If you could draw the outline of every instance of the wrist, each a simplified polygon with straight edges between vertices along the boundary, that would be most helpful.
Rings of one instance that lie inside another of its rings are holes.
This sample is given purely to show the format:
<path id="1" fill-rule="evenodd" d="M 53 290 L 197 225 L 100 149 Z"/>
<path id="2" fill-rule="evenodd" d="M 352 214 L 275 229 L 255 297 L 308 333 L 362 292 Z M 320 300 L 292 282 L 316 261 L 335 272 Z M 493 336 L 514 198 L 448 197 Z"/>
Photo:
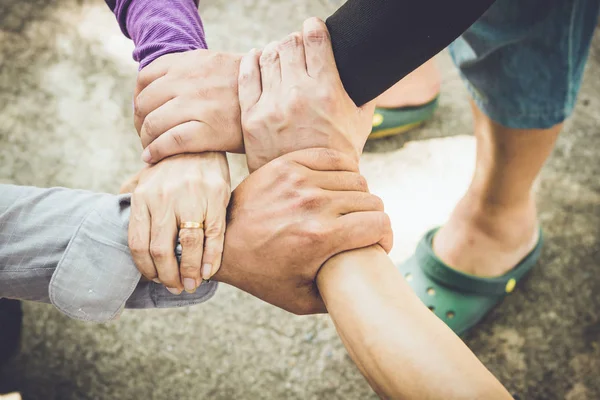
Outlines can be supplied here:
<path id="1" fill-rule="evenodd" d="M 317 274 L 316 281 L 320 291 L 327 291 L 329 287 L 328 285 L 335 284 L 338 289 L 343 288 L 345 283 L 350 283 L 349 277 L 355 276 L 359 277 L 367 275 L 375 259 L 382 256 L 388 257 L 386 253 L 380 245 L 373 245 L 365 248 L 352 250 L 340 253 L 328 259 L 322 266 Z"/>

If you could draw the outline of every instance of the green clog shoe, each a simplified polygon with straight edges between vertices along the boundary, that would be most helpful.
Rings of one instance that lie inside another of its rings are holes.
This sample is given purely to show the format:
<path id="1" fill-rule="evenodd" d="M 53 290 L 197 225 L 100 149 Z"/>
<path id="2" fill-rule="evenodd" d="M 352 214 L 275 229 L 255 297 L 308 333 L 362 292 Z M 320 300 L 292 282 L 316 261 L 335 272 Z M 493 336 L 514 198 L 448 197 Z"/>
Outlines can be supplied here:
<path id="1" fill-rule="evenodd" d="M 414 255 L 398 268 L 423 303 L 453 330 L 459 336 L 464 335 L 472 328 L 513 290 L 517 284 L 531 269 L 537 262 L 540 256 L 543 243 L 543 239 L 541 229 L 539 235 L 539 239 L 534 249 L 511 270 L 502 276 L 490 278 L 479 277 L 461 272 L 446 265 L 434 254 L 432 247 L 433 238 L 439 227 L 428 232 L 419 243 Z"/>
<path id="2" fill-rule="evenodd" d="M 429 102 L 420 106 L 393 108 L 395 109 L 385 108 L 376 108 L 373 118 L 372 129 L 369 139 L 376 139 L 401 134 L 413 129 L 421 125 L 428 120 L 432 118 L 438 106 L 438 97 Z"/>

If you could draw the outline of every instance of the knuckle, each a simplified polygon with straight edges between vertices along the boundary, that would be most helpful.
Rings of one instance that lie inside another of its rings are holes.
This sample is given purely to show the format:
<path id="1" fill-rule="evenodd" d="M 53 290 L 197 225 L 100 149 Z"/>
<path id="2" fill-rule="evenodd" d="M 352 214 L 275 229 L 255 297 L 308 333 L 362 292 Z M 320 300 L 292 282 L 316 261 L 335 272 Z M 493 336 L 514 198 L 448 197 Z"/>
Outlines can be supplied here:
<path id="1" fill-rule="evenodd" d="M 363 175 L 357 174 L 356 175 L 356 186 L 359 191 L 364 192 L 368 192 L 368 183 L 366 179 Z"/>
<path id="2" fill-rule="evenodd" d="M 301 232 L 301 236 L 305 239 L 310 243 L 320 242 L 328 236 L 328 232 L 325 226 L 321 223 L 317 221 L 313 221 L 308 223 L 304 222 L 303 224 L 304 228 Z"/>
<path id="3" fill-rule="evenodd" d="M 214 94 L 214 88 L 210 86 L 206 86 L 205 84 L 201 85 L 198 85 L 195 89 L 195 93 L 197 98 L 199 99 L 206 100 L 210 99 L 212 94 Z"/>
<path id="4" fill-rule="evenodd" d="M 391 231 L 391 220 L 388 214 L 384 212 L 377 212 L 373 217 L 372 222 L 374 230 L 375 228 L 379 232 L 383 234 L 387 233 L 387 232 Z"/>
<path id="5" fill-rule="evenodd" d="M 343 163 L 343 161 L 341 153 L 335 150 L 327 148 L 324 148 L 320 150 L 320 151 L 323 157 L 328 161 L 329 165 L 333 168 L 340 168 L 340 167 Z"/>
<path id="6" fill-rule="evenodd" d="M 157 125 L 152 116 L 153 115 L 148 115 L 144 120 L 142 126 L 142 130 L 148 137 L 152 139 L 157 138 L 158 134 L 156 130 L 157 129 Z"/>
<path id="7" fill-rule="evenodd" d="M 174 130 L 171 134 L 173 141 L 178 150 L 182 150 L 186 148 L 186 141 L 181 131 L 177 130 Z"/>
<path id="8" fill-rule="evenodd" d="M 309 42 L 309 43 L 313 43 L 320 44 L 328 42 L 330 39 L 329 32 L 324 28 L 317 28 L 309 30 L 305 33 L 305 40 Z"/>
<path id="9" fill-rule="evenodd" d="M 216 180 L 207 182 L 206 183 L 211 198 L 215 200 L 215 203 L 224 206 L 228 204 L 231 194 L 230 188 L 226 181 L 220 180 Z"/>
<path id="10" fill-rule="evenodd" d="M 275 63 L 278 60 L 279 56 L 276 45 L 270 44 L 264 49 L 259 59 L 259 64 L 261 67 Z"/>
<path id="11" fill-rule="evenodd" d="M 298 201 L 299 203 L 298 208 L 305 210 L 314 210 L 322 207 L 326 200 L 323 196 L 321 196 L 315 191 L 308 191 L 300 197 Z"/>
<path id="12" fill-rule="evenodd" d="M 225 231 L 225 221 L 219 218 L 219 219 L 209 222 L 205 228 L 204 233 L 207 238 L 211 238 L 215 239 L 207 243 L 207 250 L 213 250 L 217 251 L 222 252 L 223 246 L 223 239 L 218 240 L 216 239 L 223 235 Z"/>
<path id="13" fill-rule="evenodd" d="M 151 243 L 150 246 L 150 252 L 151 256 L 155 259 L 163 259 L 169 256 L 169 247 L 161 243 Z"/>
<path id="14" fill-rule="evenodd" d="M 152 188 L 154 197 L 160 201 L 160 202 L 164 202 L 170 198 L 177 192 L 177 188 L 176 184 L 172 183 L 167 183 L 169 184 L 164 184 L 164 186 L 159 186 Z"/>
<path id="15" fill-rule="evenodd" d="M 292 49 L 300 47 L 303 41 L 302 36 L 299 32 L 294 32 L 286 37 L 280 41 L 278 45 L 278 49 L 284 50 L 288 49 Z"/>
<path id="16" fill-rule="evenodd" d="M 262 119 L 258 117 L 254 112 L 252 115 L 250 115 L 243 119 L 242 123 L 242 127 L 245 132 L 248 133 L 255 133 L 260 131 L 263 127 L 263 123 Z"/>
<path id="17" fill-rule="evenodd" d="M 182 263 L 180 267 L 180 272 L 181 278 L 190 278 L 195 279 L 199 277 L 200 271 L 200 267 L 192 264 L 190 263 L 185 263 L 187 264 Z"/>
<path id="18" fill-rule="evenodd" d="M 257 116 L 265 125 L 269 126 L 277 124 L 284 119 L 285 115 L 282 109 L 282 104 L 276 103 L 271 105 Z"/>
<path id="19" fill-rule="evenodd" d="M 383 211 L 384 209 L 384 205 L 383 201 L 380 197 L 373 195 L 371 197 L 373 202 L 373 206 L 375 210 L 379 211 Z"/>
<path id="20" fill-rule="evenodd" d="M 134 116 L 141 118 L 145 115 L 143 107 L 144 102 L 141 94 L 134 98 Z"/>
<path id="21" fill-rule="evenodd" d="M 337 104 L 335 90 L 332 88 L 327 87 L 319 91 L 317 95 L 317 100 L 321 106 L 326 108 L 328 109 L 332 107 L 336 104 Z"/>
<path id="22" fill-rule="evenodd" d="M 179 242 L 183 248 L 190 248 L 196 247 L 201 244 L 201 236 L 197 230 L 193 229 L 182 229 L 179 233 Z"/>
<path id="23" fill-rule="evenodd" d="M 299 171 L 298 170 L 294 170 L 289 172 L 286 174 L 287 179 L 291 186 L 295 188 L 300 188 L 304 186 L 307 181 L 307 177 Z"/>
<path id="24" fill-rule="evenodd" d="M 189 174 L 182 178 L 181 183 L 180 183 L 187 193 L 196 193 L 199 189 L 204 183 L 201 175 L 195 174 Z"/>
<path id="25" fill-rule="evenodd" d="M 384 229 L 389 232 L 392 231 L 392 222 L 390 217 L 387 213 L 383 212 L 382 213 L 382 224 Z"/>
<path id="26" fill-rule="evenodd" d="M 308 179 L 303 172 L 302 169 L 284 162 L 281 166 L 277 166 L 277 172 L 278 174 L 277 178 L 284 186 L 284 188 L 295 193 L 294 198 L 298 194 L 298 190 L 306 186 Z M 277 159 L 272 162 L 275 162 L 279 159 Z"/>
<path id="27" fill-rule="evenodd" d="M 254 81 L 255 79 L 254 75 L 250 72 L 244 70 L 239 72 L 238 79 L 239 84 L 244 85 Z"/>
<path id="28" fill-rule="evenodd" d="M 138 74 L 137 76 L 136 83 L 138 87 L 144 87 L 151 81 L 149 72 L 145 69 L 142 69 Z"/>
<path id="29" fill-rule="evenodd" d="M 138 256 L 145 253 L 147 251 L 139 237 L 135 236 L 131 236 L 128 240 L 128 244 L 130 251 L 134 256 Z"/>
<path id="30" fill-rule="evenodd" d="M 219 68 L 224 65 L 226 64 L 229 59 L 229 58 L 225 53 L 219 52 L 212 52 L 210 57 L 209 62 L 217 68 Z"/>
<path id="31" fill-rule="evenodd" d="M 288 110 L 295 114 L 302 112 L 306 108 L 308 100 L 307 97 L 301 89 L 301 88 L 295 85 L 290 88 L 287 102 L 287 106 Z"/>
<path id="32" fill-rule="evenodd" d="M 279 176 L 284 177 L 288 175 L 292 170 L 293 169 L 291 164 L 293 164 L 291 162 L 284 158 L 280 157 L 275 159 L 268 164 L 274 169 L 274 170 L 278 172 Z"/>

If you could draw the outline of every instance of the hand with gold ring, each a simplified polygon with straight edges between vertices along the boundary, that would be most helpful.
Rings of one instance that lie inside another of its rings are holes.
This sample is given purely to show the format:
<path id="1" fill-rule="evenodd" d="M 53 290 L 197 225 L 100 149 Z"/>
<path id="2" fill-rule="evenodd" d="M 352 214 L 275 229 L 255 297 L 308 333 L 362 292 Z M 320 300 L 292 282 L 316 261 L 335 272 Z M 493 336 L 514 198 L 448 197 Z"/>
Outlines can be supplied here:
<path id="1" fill-rule="evenodd" d="M 137 267 L 145 278 L 164 284 L 171 293 L 180 294 L 183 290 L 194 292 L 204 279 L 210 279 L 220 268 L 226 222 L 226 210 L 230 196 L 230 185 L 228 165 L 225 154 L 210 152 L 199 154 L 187 154 L 169 157 L 154 165 L 146 167 L 138 176 L 138 182 L 132 194 L 131 211 L 129 230 L 129 247 Z M 175 254 L 175 246 L 178 241 L 181 246 L 181 262 L 178 264 Z"/>

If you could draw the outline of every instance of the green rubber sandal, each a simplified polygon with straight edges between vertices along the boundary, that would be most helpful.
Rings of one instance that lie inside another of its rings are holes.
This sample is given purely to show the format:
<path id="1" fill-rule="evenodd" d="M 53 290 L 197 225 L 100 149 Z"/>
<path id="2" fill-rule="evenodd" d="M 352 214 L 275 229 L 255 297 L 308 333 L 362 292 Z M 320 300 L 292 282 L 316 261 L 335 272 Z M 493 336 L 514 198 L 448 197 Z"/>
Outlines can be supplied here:
<path id="1" fill-rule="evenodd" d="M 521 278 L 526 275 L 537 262 L 540 257 L 543 241 L 541 229 L 539 235 L 539 239 L 534 249 L 516 266 L 504 275 L 498 277 L 488 278 L 479 277 L 461 272 L 446 265 L 434 254 L 432 247 L 433 238 L 439 227 L 428 232 L 419 243 L 414 255 L 398 268 L 423 303 L 453 330 L 459 336 L 463 335 L 474 326 L 513 290 Z"/>
<path id="2" fill-rule="evenodd" d="M 438 106 L 438 101 L 439 95 L 435 99 L 423 105 L 411 107 L 389 108 L 376 108 L 373 118 L 372 129 L 369 139 L 376 139 L 401 134 L 413 129 L 421 125 L 428 120 L 432 118 Z"/>

